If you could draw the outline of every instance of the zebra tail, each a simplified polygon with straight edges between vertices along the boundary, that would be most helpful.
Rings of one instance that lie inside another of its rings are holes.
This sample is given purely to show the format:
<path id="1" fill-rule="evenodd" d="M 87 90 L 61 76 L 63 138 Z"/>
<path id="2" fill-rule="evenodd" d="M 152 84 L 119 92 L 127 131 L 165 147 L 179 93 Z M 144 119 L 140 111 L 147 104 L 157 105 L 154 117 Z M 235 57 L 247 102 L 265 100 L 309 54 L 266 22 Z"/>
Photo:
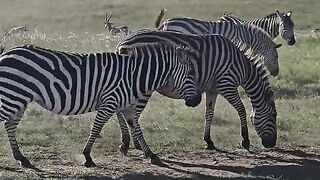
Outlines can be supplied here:
<path id="1" fill-rule="evenodd" d="M 155 22 L 155 27 L 158 28 L 165 13 L 166 12 L 168 11 L 166 9 L 162 9 L 159 14 Z"/>

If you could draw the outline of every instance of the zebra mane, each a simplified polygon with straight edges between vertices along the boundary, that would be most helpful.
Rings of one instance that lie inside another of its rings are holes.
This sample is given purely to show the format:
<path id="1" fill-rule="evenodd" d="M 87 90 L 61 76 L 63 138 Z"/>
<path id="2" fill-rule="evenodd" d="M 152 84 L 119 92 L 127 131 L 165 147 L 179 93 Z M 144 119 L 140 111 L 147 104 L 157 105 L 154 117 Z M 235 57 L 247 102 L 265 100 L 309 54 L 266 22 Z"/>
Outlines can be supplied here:
<path id="1" fill-rule="evenodd" d="M 6 50 L 5 44 L 4 43 L 0 43 L 0 55 L 4 53 Z"/>
<path id="2" fill-rule="evenodd" d="M 166 47 L 173 48 L 178 50 L 182 50 L 183 51 L 189 55 L 194 55 L 196 51 L 186 46 L 181 44 L 175 45 L 172 44 L 167 42 L 160 42 L 162 43 L 156 42 L 151 42 L 149 43 L 143 43 L 131 45 L 128 47 L 124 47 L 124 48 L 126 52 L 125 53 L 121 53 L 119 54 L 124 54 L 130 56 L 134 56 L 136 54 L 136 50 L 138 49 L 142 49 L 148 47 L 157 47 L 155 46 Z"/>
<path id="3" fill-rule="evenodd" d="M 243 20 L 238 17 L 235 15 L 230 11 L 231 12 L 227 11 L 224 11 L 221 16 L 220 19 L 222 20 L 227 17 L 230 17 L 235 18 L 239 20 L 244 23 L 245 22 L 247 22 L 259 19 L 273 18 L 277 17 L 277 14 L 274 12 L 264 17 L 258 18 L 254 18 L 250 20 Z M 280 13 L 283 14 L 285 13 Z"/>
<path id="4" fill-rule="evenodd" d="M 277 14 L 274 12 L 262 18 L 253 18 L 256 19 L 260 19 L 269 18 L 273 18 L 277 17 Z M 283 13 L 282 12 L 282 14 L 283 14 Z"/>
<path id="5" fill-rule="evenodd" d="M 65 54 L 69 54 L 77 56 L 84 57 L 88 56 L 91 53 L 80 53 L 68 51 L 64 51 L 52 49 L 47 48 L 38 46 L 33 44 L 26 44 L 20 47 L 24 48 L 35 49 L 48 51 L 49 52 L 55 52 Z"/>
<path id="6" fill-rule="evenodd" d="M 244 21 L 240 19 L 240 18 L 235 15 L 232 14 L 232 12 L 224 12 L 220 18 L 219 17 L 218 21 L 224 21 L 228 22 L 231 21 L 236 23 L 236 24 L 240 23 L 244 23 Z"/>
<path id="7" fill-rule="evenodd" d="M 267 86 L 271 87 L 270 86 L 270 80 L 269 82 L 270 77 L 270 73 L 269 71 L 265 66 L 262 60 L 260 59 L 253 59 L 255 60 L 251 61 L 252 66 L 256 69 L 259 74 L 259 75 L 262 79 L 266 81 Z"/>

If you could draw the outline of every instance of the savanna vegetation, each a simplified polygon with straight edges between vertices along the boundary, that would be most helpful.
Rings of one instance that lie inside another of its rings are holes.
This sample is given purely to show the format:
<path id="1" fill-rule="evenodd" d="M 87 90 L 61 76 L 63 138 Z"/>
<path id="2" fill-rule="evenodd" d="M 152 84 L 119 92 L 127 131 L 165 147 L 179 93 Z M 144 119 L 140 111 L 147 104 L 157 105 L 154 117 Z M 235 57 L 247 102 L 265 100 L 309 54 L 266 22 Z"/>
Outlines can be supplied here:
<path id="1" fill-rule="evenodd" d="M 112 51 L 121 37 L 112 37 L 104 27 L 104 19 L 105 11 L 116 12 L 112 20 L 117 25 L 128 25 L 134 30 L 142 28 L 154 28 L 154 22 L 160 10 L 165 7 L 168 11 L 165 18 L 176 16 L 191 16 L 215 21 L 225 11 L 230 11 L 244 19 L 264 16 L 278 9 L 282 11 L 293 11 L 292 18 L 295 24 L 296 44 L 290 48 L 280 37 L 276 41 L 284 44 L 279 50 L 280 76 L 270 79 L 275 92 L 278 115 L 278 150 L 272 151 L 264 150 L 255 131 L 249 122 L 250 135 L 254 156 L 241 149 L 240 123 L 236 112 L 223 98 L 219 98 L 216 107 L 212 136 L 216 144 L 223 152 L 205 151 L 202 136 L 204 120 L 204 101 L 197 108 L 187 108 L 181 100 L 173 100 L 155 93 L 140 120 L 147 142 L 152 150 L 173 165 L 168 169 L 151 166 L 138 150 L 130 150 L 129 157 L 123 157 L 118 150 L 120 143 L 120 133 L 117 120 L 114 116 L 105 127 L 93 149 L 93 156 L 99 163 L 101 167 L 89 169 L 82 166 L 83 162 L 82 149 L 89 134 L 89 130 L 94 118 L 94 113 L 78 116 L 59 116 L 42 109 L 34 103 L 28 108 L 18 129 L 17 138 L 24 153 L 39 169 L 31 170 L 21 168 L 13 159 L 4 128 L 0 128 L 0 174 L 0 178 L 11 178 L 15 179 L 70 178 L 88 179 L 92 178 L 157 179 L 183 178 L 252 179 L 316 179 L 316 174 L 320 172 L 320 162 L 311 158 L 320 158 L 320 33 L 316 33 L 320 25 L 320 1 L 314 0 L 271 0 L 267 1 L 243 0 L 169 0 L 155 1 L 137 0 L 127 1 L 123 0 L 93 1 L 73 0 L 66 1 L 58 0 L 31 0 L 27 1 L 17 0 L 8 1 L 0 0 L 0 33 L 0 37 L 7 48 L 25 44 L 33 44 L 53 49 L 83 53 Z M 30 33 L 4 36 L 5 30 L 18 25 L 28 26 Z M 249 116 L 251 107 L 246 95 L 242 93 Z"/>

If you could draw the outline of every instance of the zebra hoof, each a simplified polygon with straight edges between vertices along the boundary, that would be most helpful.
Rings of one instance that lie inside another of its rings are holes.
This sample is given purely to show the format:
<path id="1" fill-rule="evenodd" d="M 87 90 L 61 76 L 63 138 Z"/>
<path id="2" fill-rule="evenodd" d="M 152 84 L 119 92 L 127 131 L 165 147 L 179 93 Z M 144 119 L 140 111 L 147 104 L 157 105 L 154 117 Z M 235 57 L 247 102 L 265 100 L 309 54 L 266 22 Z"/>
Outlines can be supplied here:
<path id="1" fill-rule="evenodd" d="M 89 168 L 90 167 L 96 167 L 96 164 L 92 161 L 86 161 L 84 164 L 84 166 Z"/>
<path id="2" fill-rule="evenodd" d="M 242 147 L 245 149 L 249 151 L 250 147 L 250 142 L 245 140 L 243 140 L 242 143 Z"/>
<path id="3" fill-rule="evenodd" d="M 20 161 L 20 165 L 27 168 L 31 168 L 34 167 L 27 158 L 20 153 L 21 152 L 17 152 L 13 154 L 13 155 L 15 159 L 15 160 Z"/>
<path id="4" fill-rule="evenodd" d="M 21 166 L 22 166 L 26 168 L 33 168 L 34 167 L 27 158 L 25 158 L 21 160 L 20 161 Z"/>
<path id="5" fill-rule="evenodd" d="M 122 145 L 119 146 L 119 149 L 120 151 L 123 155 L 127 156 L 128 151 L 129 147 L 122 144 Z"/>
<path id="6" fill-rule="evenodd" d="M 165 165 L 158 156 L 154 155 L 151 159 L 151 164 L 157 165 L 162 167 L 166 166 Z"/>
<path id="7" fill-rule="evenodd" d="M 206 150 L 215 150 L 216 148 L 213 143 L 208 143 L 205 147 Z"/>

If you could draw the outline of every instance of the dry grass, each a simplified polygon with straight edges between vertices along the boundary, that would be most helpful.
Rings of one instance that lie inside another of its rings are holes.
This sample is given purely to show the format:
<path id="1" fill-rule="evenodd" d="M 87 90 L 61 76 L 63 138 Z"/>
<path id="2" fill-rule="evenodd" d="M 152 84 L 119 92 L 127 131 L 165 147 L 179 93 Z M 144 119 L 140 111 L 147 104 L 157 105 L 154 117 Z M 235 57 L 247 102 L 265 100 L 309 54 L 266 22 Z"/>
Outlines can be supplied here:
<path id="1" fill-rule="evenodd" d="M 306 175 L 306 179 L 315 178 L 320 166 L 318 161 L 313 159 L 319 159 L 320 117 L 319 107 L 320 79 L 319 72 L 320 66 L 319 36 L 311 31 L 317 23 L 319 1 L 312 1 L 303 4 L 290 1 L 272 1 L 257 3 L 253 1 L 200 1 L 164 1 L 158 2 L 137 0 L 133 1 L 91 1 L 39 1 L 33 0 L 28 3 L 17 1 L 3 1 L 0 11 L 1 20 L 0 25 L 5 28 L 15 25 L 28 25 L 32 31 L 28 34 L 2 37 L 8 47 L 30 43 L 53 49 L 85 53 L 92 52 L 112 51 L 120 37 L 110 37 L 103 27 L 104 10 L 116 11 L 115 21 L 136 28 L 153 26 L 153 19 L 162 7 L 169 9 L 169 16 L 186 15 L 209 19 L 213 19 L 219 16 L 223 10 L 230 10 L 244 17 L 264 16 L 275 9 L 290 9 L 294 11 L 294 20 L 298 29 L 306 29 L 297 33 L 297 44 L 293 47 L 283 46 L 279 52 L 281 71 L 280 76 L 271 81 L 277 97 L 276 103 L 278 114 L 278 145 L 285 148 L 286 152 L 264 152 L 255 131 L 249 123 L 250 136 L 253 147 L 259 154 L 249 155 L 240 148 L 239 120 L 235 111 L 224 99 L 218 98 L 212 135 L 217 146 L 230 153 L 207 152 L 203 150 L 202 134 L 204 114 L 204 102 L 198 108 L 186 108 L 181 101 L 169 99 L 157 94 L 153 96 L 140 121 L 143 128 L 147 142 L 151 148 L 170 164 L 171 169 L 165 169 L 149 165 L 139 152 L 132 150 L 128 158 L 123 157 L 117 152 L 120 141 L 120 132 L 115 118 L 111 119 L 102 132 L 103 138 L 99 139 L 93 149 L 94 158 L 103 165 L 99 168 L 87 169 L 80 165 L 85 161 L 81 153 L 95 114 L 65 117 L 52 114 L 33 104 L 29 107 L 18 129 L 18 140 L 24 153 L 44 172 L 22 169 L 13 160 L 4 129 L 0 128 L 0 141 L 3 145 L 0 149 L 0 177 L 39 179 L 50 178 L 93 179 L 97 178 L 160 179 L 187 178 L 204 179 L 208 178 L 219 179 L 300 179 L 299 174 Z M 243 96 L 249 114 L 251 109 L 248 99 Z M 260 153 L 270 153 L 261 157 Z M 303 165 L 296 163 L 303 160 Z M 291 161 L 283 164 L 285 160 Z"/>

